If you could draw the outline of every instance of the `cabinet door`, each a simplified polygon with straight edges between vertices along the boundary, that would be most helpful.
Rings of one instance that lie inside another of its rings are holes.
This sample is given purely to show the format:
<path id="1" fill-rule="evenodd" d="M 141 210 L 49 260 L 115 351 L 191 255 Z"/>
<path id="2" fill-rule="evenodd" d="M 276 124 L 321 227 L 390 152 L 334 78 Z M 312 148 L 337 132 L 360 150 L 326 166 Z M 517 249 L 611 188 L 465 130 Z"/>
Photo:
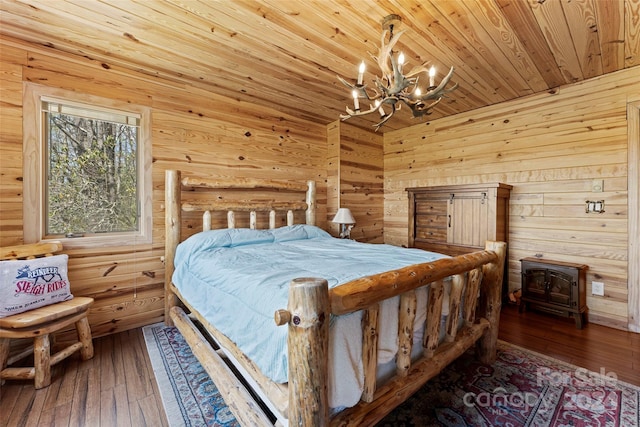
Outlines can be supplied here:
<path id="1" fill-rule="evenodd" d="M 416 199 L 415 206 L 415 239 L 424 241 L 447 242 L 447 199 L 443 198 L 432 198 L 430 199 Z"/>
<path id="2" fill-rule="evenodd" d="M 487 194 L 484 192 L 466 192 L 468 193 L 451 194 L 448 206 L 448 217 L 447 240 L 448 243 L 483 247 L 488 237 L 488 207 Z"/>

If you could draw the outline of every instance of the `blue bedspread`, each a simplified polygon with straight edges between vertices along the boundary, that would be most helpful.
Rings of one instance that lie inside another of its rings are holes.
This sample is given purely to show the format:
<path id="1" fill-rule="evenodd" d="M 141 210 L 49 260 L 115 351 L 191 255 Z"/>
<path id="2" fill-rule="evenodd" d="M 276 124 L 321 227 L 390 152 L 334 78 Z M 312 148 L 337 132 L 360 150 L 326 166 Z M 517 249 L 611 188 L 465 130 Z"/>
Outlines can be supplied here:
<path id="1" fill-rule="evenodd" d="M 183 296 L 214 326 L 237 344 L 244 354 L 250 357 L 262 372 L 275 382 L 287 382 L 286 326 L 276 327 L 273 317 L 275 310 L 287 307 L 288 289 L 291 279 L 302 277 L 324 277 L 332 288 L 353 279 L 444 257 L 440 254 L 388 245 L 359 243 L 355 241 L 334 238 L 319 228 L 306 225 L 296 225 L 272 230 L 226 229 L 198 233 L 181 243 L 177 249 L 175 259 L 176 268 L 172 280 Z"/>

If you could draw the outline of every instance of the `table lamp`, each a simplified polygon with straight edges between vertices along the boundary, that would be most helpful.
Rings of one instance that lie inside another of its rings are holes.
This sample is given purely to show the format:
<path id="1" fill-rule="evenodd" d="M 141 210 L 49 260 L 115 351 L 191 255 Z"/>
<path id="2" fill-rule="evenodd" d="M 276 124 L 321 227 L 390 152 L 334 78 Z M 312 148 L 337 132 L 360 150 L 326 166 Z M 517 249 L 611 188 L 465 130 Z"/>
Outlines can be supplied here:
<path id="1" fill-rule="evenodd" d="M 350 232 L 356 222 L 349 209 L 347 208 L 339 208 L 337 212 L 332 221 L 341 225 L 340 238 L 350 238 Z"/>

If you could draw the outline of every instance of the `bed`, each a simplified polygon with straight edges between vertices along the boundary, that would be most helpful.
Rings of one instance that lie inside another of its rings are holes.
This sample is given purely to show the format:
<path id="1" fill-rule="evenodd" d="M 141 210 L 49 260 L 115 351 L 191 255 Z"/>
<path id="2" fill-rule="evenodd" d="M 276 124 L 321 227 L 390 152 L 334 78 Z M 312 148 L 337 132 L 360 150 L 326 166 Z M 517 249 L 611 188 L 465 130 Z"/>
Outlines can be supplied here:
<path id="1" fill-rule="evenodd" d="M 485 250 L 454 257 L 414 249 L 368 244 L 334 238 L 315 226 L 316 207 L 314 182 L 243 179 L 225 180 L 183 176 L 179 170 L 167 170 L 165 185 L 165 323 L 176 325 L 212 379 L 241 425 L 285 425 L 306 426 L 375 424 L 459 356 L 474 346 L 481 361 L 491 363 L 495 357 L 506 243 L 487 241 Z"/>

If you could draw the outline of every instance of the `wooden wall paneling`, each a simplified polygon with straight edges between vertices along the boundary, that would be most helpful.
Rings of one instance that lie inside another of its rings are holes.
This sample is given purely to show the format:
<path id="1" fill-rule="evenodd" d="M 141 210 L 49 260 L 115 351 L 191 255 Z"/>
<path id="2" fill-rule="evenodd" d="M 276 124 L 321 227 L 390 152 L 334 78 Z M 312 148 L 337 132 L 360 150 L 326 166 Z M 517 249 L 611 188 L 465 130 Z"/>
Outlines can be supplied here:
<path id="1" fill-rule="evenodd" d="M 346 207 L 350 209 L 356 221 L 356 225 L 351 232 L 351 237 L 359 241 L 371 243 L 382 243 L 384 223 L 383 214 L 383 139 L 382 135 L 371 131 L 367 131 L 345 123 L 340 123 L 340 160 L 339 164 L 340 190 L 340 207 Z"/>
<path id="2" fill-rule="evenodd" d="M 22 115 L 21 111 L 22 97 L 22 67 L 26 60 L 27 54 L 22 50 L 7 46 L 0 49 L 0 97 L 2 101 L 0 105 L 0 143 L 2 147 L 2 153 L 0 157 L 0 205 L 3 213 L 0 217 L 0 246 L 10 246 L 22 243 L 23 216 L 22 211 L 22 169 L 16 165 L 22 165 Z"/>
<path id="3" fill-rule="evenodd" d="M 341 121 L 336 121 L 327 125 L 327 219 L 327 230 L 334 236 L 339 236 L 340 232 L 340 225 L 332 222 L 331 221 L 341 206 L 340 175 L 340 163 L 341 159 L 340 152 Z"/>
<path id="4" fill-rule="evenodd" d="M 95 304 L 92 308 L 89 317 L 92 331 L 96 336 L 100 336 L 116 332 L 130 329 L 163 320 L 164 312 L 163 286 L 155 287 L 157 288 L 138 292 L 135 298 L 123 298 L 123 296 L 106 297 L 101 299 L 100 304 Z"/>
<path id="5" fill-rule="evenodd" d="M 28 50 L 28 66 L 23 69 L 23 80 L 43 84 L 48 86 L 111 99 L 140 105 L 149 106 L 151 102 L 151 93 L 154 87 L 147 82 L 143 84 L 137 79 L 117 70 L 105 70 L 101 63 L 89 59 L 79 60 L 75 58 L 71 60 L 65 56 L 60 56 L 50 53 Z M 96 78 L 90 78 L 91 73 L 90 69 L 94 70 Z M 129 87 L 134 87 L 136 90 L 125 90 Z"/>
<path id="6" fill-rule="evenodd" d="M 513 185 L 509 210 L 509 288 L 520 288 L 520 258 L 535 256 L 590 265 L 587 277 L 587 303 L 593 321 L 624 329 L 629 326 L 625 315 L 632 303 L 629 299 L 639 281 L 628 276 L 629 232 L 626 228 L 631 199 L 627 191 L 627 103 L 631 94 L 640 93 L 640 70 L 636 68 L 562 87 L 552 93 L 533 95 L 516 102 L 507 102 L 400 130 L 385 133 L 385 243 L 407 244 L 407 196 L 403 189 L 408 187 L 490 182 L 498 181 Z M 585 203 L 587 199 L 605 200 L 605 214 L 585 214 Z M 591 280 L 604 281 L 605 297 L 591 296 Z M 604 192 L 592 192 L 593 179 L 603 179 Z M 629 181 L 629 191 L 635 186 Z"/>
<path id="7" fill-rule="evenodd" d="M 629 149 L 628 150 L 628 199 L 629 203 L 628 230 L 629 239 L 628 244 L 628 259 L 629 263 L 628 280 L 628 329 L 640 333 L 640 100 L 632 99 L 627 108 Z M 636 91 L 635 98 L 639 96 Z"/>
<path id="8" fill-rule="evenodd" d="M 219 120 L 225 123 L 232 123 L 250 128 L 256 128 L 277 133 L 284 136 L 291 132 L 305 138 L 318 137 L 326 132 L 318 130 L 323 126 L 316 123 L 310 122 L 300 115 L 294 116 L 289 116 L 275 110 L 267 110 L 263 107 L 254 103 L 245 102 L 211 93 L 197 87 L 190 87 L 175 86 L 164 88 L 162 97 L 154 97 L 152 107 L 159 112 L 178 112 L 187 113 L 189 116 L 182 116 L 180 120 L 187 120 L 194 124 L 205 118 Z M 192 99 L 197 102 L 188 102 Z"/>
<path id="9" fill-rule="evenodd" d="M 153 244 L 70 250 L 70 279 L 74 295 L 92 295 L 96 300 L 89 317 L 94 337 L 133 328 L 162 320 L 164 312 L 163 291 L 164 271 L 161 259 L 164 248 L 163 200 L 164 196 L 164 170 L 169 167 L 180 169 L 187 173 L 225 177 L 249 175 L 256 177 L 306 180 L 313 179 L 318 183 L 318 225 L 324 228 L 326 215 L 327 132 L 325 126 L 256 105 L 209 93 L 198 87 L 185 87 L 183 83 L 131 72 L 87 58 L 80 58 L 28 43 L 2 38 L 1 87 L 3 92 L 2 121 L 0 192 L 0 238 L 3 244 L 22 244 L 24 224 L 22 218 L 22 168 L 14 165 L 22 165 L 22 93 L 24 80 L 34 81 L 54 88 L 71 89 L 93 95 L 152 107 Z M 196 232 L 196 219 L 184 234 Z M 4 103 L 4 92 L 9 102 Z"/>

